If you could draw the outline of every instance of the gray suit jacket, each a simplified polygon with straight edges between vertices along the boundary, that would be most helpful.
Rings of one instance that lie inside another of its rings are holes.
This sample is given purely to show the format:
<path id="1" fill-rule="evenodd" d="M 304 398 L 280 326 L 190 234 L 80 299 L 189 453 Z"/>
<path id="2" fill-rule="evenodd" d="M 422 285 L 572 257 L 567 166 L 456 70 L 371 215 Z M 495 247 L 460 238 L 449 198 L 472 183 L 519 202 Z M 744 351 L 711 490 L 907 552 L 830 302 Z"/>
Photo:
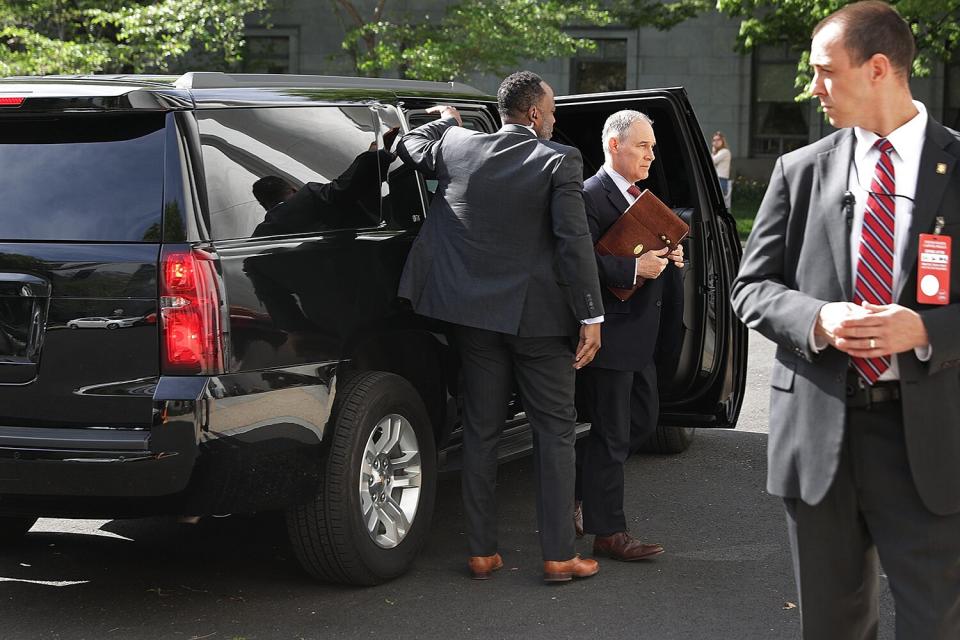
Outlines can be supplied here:
<path id="1" fill-rule="evenodd" d="M 771 380 L 768 490 L 776 495 L 801 498 L 811 505 L 821 501 L 831 485 L 839 460 L 845 425 L 845 386 L 850 357 L 831 347 L 816 355 L 809 347 L 809 336 L 821 306 L 828 302 L 852 300 L 849 229 L 842 203 L 854 146 L 854 134 L 848 128 L 778 159 L 731 293 L 734 309 L 744 322 L 778 344 Z M 903 418 L 908 457 L 915 486 L 928 509 L 937 515 L 960 512 L 960 265 L 956 254 L 951 265 L 950 304 L 943 306 L 919 305 L 916 300 L 918 234 L 933 232 L 936 216 L 944 217 L 944 231 L 960 249 L 960 140 L 958 134 L 929 119 L 920 165 L 912 223 L 902 260 L 901 289 L 897 303 L 917 310 L 923 318 L 933 350 L 929 362 L 919 362 L 912 350 L 898 355 Z"/>
<path id="2" fill-rule="evenodd" d="M 579 320 L 603 315 L 598 276 L 582 198 L 582 158 L 575 148 L 540 140 L 526 127 L 506 124 L 500 131 L 490 134 L 467 130 L 450 118 L 427 123 L 403 136 L 398 150 L 403 160 L 440 181 L 424 224 L 407 260 L 398 293 L 412 302 L 416 313 L 461 325 L 521 336 L 558 336 L 575 334 Z"/>

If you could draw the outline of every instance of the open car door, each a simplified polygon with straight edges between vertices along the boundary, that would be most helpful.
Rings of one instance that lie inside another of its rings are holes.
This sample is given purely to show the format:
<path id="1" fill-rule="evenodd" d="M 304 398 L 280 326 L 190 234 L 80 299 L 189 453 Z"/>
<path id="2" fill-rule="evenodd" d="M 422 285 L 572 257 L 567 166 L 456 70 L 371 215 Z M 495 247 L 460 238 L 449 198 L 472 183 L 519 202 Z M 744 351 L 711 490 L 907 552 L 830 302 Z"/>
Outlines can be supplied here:
<path id="1" fill-rule="evenodd" d="M 724 205 L 716 174 L 703 136 L 684 89 L 679 88 L 556 97 L 557 117 L 553 140 L 578 147 L 584 158 L 584 178 L 593 175 L 603 164 L 601 138 L 603 125 L 609 114 L 622 109 L 640 110 L 652 119 L 657 142 L 656 158 L 648 178 L 638 186 L 649 189 L 690 224 L 690 232 L 685 248 L 686 261 L 683 278 L 683 309 L 681 326 L 664 326 L 660 331 L 680 332 L 673 342 L 679 347 L 657 359 L 661 402 L 660 427 L 700 428 L 705 427 L 735 428 L 745 388 L 747 349 L 747 329 L 734 315 L 729 300 L 730 288 L 738 268 L 742 252 L 733 217 Z"/>

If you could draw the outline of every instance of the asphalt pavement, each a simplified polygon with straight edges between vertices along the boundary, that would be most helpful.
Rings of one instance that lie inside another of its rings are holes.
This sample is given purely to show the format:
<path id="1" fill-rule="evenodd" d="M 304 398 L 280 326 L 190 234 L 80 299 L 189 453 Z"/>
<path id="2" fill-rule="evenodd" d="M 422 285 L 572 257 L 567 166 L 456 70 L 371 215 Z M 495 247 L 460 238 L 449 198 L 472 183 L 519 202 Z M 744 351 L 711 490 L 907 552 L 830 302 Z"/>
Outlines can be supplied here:
<path id="1" fill-rule="evenodd" d="M 773 346 L 752 333 L 748 390 L 737 431 L 699 431 L 689 451 L 677 456 L 635 456 L 628 461 L 626 506 L 631 532 L 645 541 L 663 542 L 667 552 L 653 560 L 630 564 L 601 559 L 601 572 L 594 578 L 557 585 L 543 585 L 534 511 L 532 461 L 527 458 L 501 466 L 499 487 L 501 551 L 506 565 L 491 581 L 468 580 L 458 473 L 441 475 L 436 515 L 428 543 L 408 575 L 385 585 L 364 589 L 315 584 L 301 572 L 286 543 L 282 522 L 274 516 L 208 518 L 193 526 L 164 519 L 125 521 L 41 520 L 20 546 L 0 551 L 0 639 L 239 639 L 460 638 L 719 640 L 799 638 L 799 621 L 781 503 L 764 492 L 767 383 Z M 882 638 L 893 638 L 890 597 L 884 594 Z M 580 553 L 590 554 L 590 540 L 578 542 Z"/>

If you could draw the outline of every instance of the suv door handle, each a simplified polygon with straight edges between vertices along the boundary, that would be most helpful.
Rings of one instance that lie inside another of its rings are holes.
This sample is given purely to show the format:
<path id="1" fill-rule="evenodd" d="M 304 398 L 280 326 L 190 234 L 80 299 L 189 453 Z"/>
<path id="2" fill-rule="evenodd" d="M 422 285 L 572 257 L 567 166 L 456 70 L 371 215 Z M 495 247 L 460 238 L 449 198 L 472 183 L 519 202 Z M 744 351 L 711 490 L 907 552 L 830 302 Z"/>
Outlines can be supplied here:
<path id="1" fill-rule="evenodd" d="M 17 273 L 0 273 L 0 297 L 16 297 L 49 298 L 51 291 L 51 285 L 47 280 L 31 274 Z"/>

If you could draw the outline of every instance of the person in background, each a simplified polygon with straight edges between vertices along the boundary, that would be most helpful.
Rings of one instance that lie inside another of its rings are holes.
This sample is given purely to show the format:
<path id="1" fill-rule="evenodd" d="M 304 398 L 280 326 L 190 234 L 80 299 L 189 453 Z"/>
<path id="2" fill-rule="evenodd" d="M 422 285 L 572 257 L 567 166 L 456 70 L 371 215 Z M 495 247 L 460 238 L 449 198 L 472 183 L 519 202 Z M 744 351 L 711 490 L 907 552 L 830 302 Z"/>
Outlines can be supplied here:
<path id="1" fill-rule="evenodd" d="M 732 182 L 730 177 L 731 163 L 731 153 L 728 147 L 724 134 L 717 130 L 713 135 L 712 140 L 712 158 L 718 177 L 725 205 L 729 211 L 731 204 Z"/>

